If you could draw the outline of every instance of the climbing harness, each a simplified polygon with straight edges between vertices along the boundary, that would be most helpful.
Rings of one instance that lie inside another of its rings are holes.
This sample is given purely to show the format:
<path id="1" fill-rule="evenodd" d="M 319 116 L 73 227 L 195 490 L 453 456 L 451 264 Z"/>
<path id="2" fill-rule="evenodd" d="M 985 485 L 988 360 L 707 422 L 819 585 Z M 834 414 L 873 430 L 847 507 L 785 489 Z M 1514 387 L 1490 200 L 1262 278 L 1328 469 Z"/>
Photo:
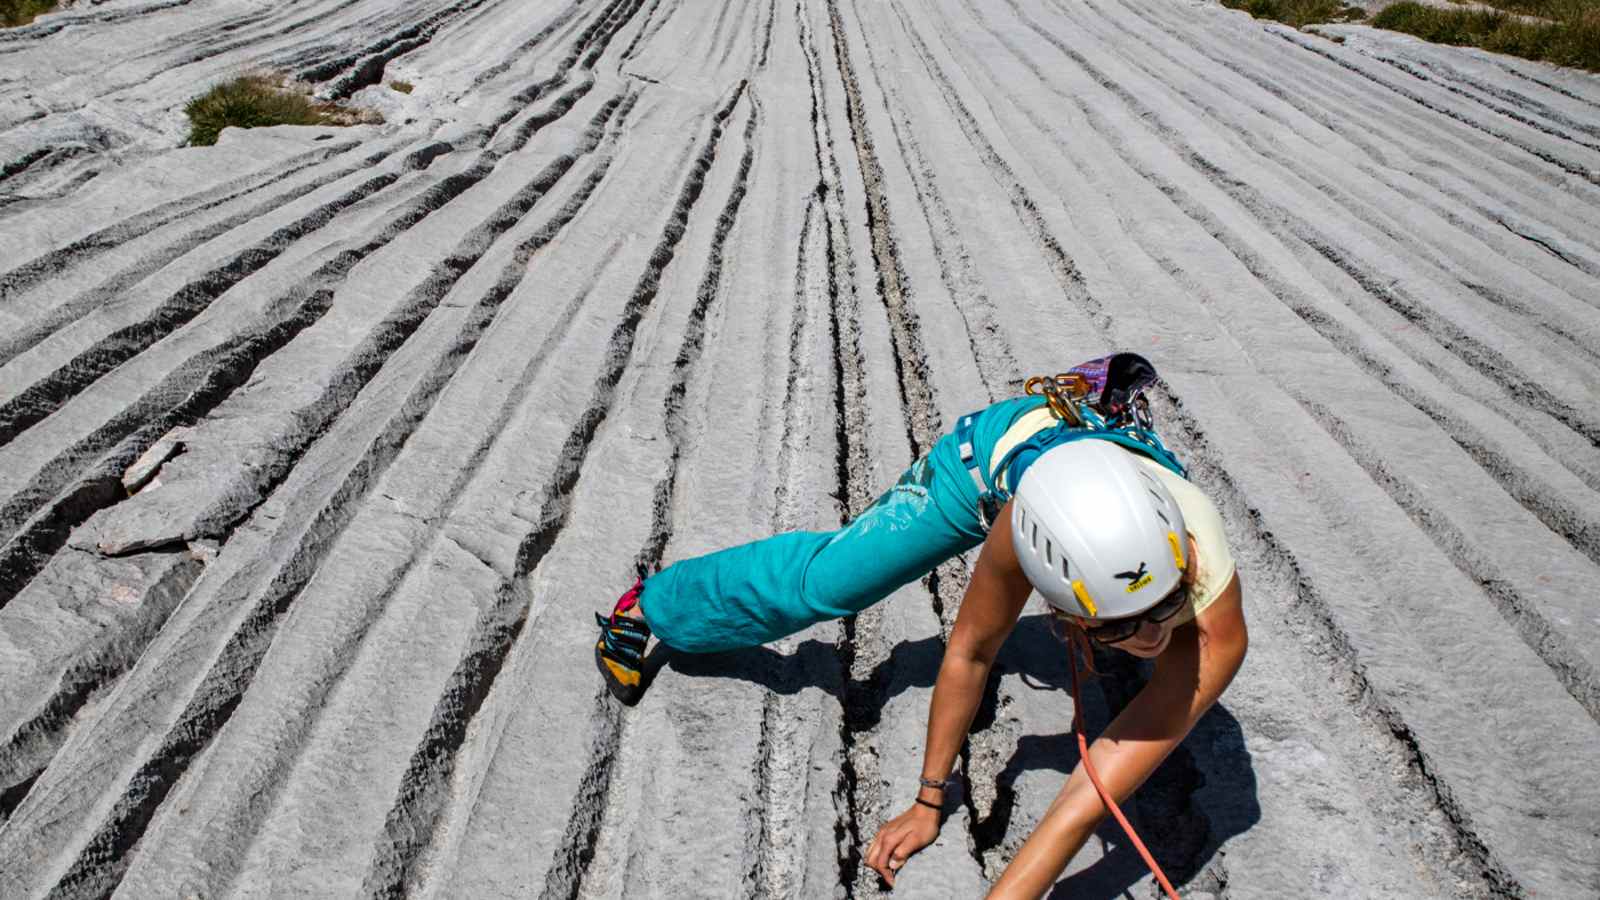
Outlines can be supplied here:
<path id="1" fill-rule="evenodd" d="M 1074 728 L 1082 762 L 1087 776 L 1106 807 L 1110 811 L 1170 900 L 1180 900 L 1179 896 L 1150 852 L 1139 837 L 1099 778 L 1091 759 L 1083 720 L 1078 667 L 1078 652 L 1089 652 L 1087 648 L 1074 645 L 1070 650 L 1072 685 L 1074 708 Z"/>
<path id="2" fill-rule="evenodd" d="M 1129 353 L 1117 353 L 1081 364 L 1064 373 L 1031 377 L 1023 384 L 1026 396 L 1042 396 L 1058 422 L 1057 426 L 1044 429 L 1008 450 L 991 472 L 977 459 L 975 445 L 976 413 L 960 417 L 955 432 L 961 460 L 977 490 L 980 525 L 987 531 L 1032 462 L 1049 449 L 1074 440 L 1091 439 L 1109 440 L 1148 457 L 1185 479 L 1188 471 L 1156 434 L 1145 391 L 1157 379 L 1154 367 L 1140 355 Z"/>

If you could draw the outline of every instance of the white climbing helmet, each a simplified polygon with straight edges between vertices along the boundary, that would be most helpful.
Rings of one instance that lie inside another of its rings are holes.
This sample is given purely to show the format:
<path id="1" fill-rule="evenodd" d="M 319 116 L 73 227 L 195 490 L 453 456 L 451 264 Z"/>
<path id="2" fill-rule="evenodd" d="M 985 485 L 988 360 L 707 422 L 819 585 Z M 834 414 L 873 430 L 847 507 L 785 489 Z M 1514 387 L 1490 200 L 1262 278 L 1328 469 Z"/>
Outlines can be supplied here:
<path id="1" fill-rule="evenodd" d="M 1099 620 L 1124 618 L 1142 613 L 1176 590 L 1188 562 L 1185 523 L 1178 504 L 1157 476 L 1133 458 L 1132 452 L 1105 440 L 1081 439 L 1049 449 L 1027 468 L 1013 496 L 1012 524 L 1014 549 L 1029 581 L 1051 606 L 1072 615 Z"/>

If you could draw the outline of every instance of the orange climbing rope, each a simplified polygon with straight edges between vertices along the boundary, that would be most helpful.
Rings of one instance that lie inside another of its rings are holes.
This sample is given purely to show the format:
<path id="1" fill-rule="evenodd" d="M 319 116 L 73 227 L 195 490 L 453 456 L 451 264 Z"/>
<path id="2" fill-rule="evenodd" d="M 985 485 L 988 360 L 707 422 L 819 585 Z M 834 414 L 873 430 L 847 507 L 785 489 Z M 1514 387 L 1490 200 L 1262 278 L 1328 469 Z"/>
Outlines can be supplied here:
<path id="1" fill-rule="evenodd" d="M 1179 896 L 1153 857 L 1101 782 L 1091 760 L 1084 726 L 1079 684 L 1077 652 L 1071 652 L 1072 685 L 1074 705 L 1074 725 L 1084 769 L 1103 802 L 1113 815 L 1167 895 L 1172 900 L 1180 900 Z"/>

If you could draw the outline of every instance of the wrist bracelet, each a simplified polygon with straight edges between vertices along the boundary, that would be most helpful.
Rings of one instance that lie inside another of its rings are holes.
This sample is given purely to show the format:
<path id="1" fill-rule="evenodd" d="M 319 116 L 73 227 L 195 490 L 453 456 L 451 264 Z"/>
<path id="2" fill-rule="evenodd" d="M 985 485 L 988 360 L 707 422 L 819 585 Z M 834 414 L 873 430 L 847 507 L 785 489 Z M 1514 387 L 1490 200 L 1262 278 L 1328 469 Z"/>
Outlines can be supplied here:
<path id="1" fill-rule="evenodd" d="M 949 779 L 933 779 L 922 777 L 918 780 L 922 787 L 937 789 L 942 791 L 947 787 Z"/>
<path id="2" fill-rule="evenodd" d="M 924 800 L 920 796 L 915 798 L 914 799 L 915 803 L 942 812 L 942 805 L 933 803 L 933 802 Z"/>

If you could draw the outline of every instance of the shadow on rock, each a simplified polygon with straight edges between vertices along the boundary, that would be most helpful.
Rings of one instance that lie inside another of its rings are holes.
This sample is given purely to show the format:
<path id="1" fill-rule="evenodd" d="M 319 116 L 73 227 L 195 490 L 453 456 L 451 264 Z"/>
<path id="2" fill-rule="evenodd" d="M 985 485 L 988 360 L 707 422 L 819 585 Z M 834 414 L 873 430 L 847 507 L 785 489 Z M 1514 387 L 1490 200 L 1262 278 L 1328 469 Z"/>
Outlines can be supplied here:
<path id="1" fill-rule="evenodd" d="M 1208 712 L 1122 809 L 1170 880 L 1184 895 L 1219 892 L 1227 880 L 1218 850 L 1224 842 L 1254 826 L 1260 819 L 1257 783 L 1240 724 L 1220 701 Z M 1096 832 L 1104 853 L 1093 865 L 1060 881 L 1049 896 L 1057 898 L 1107 898 L 1132 896 L 1132 889 L 1149 876 L 1144 862 L 1114 820 L 1108 818 Z M 1070 694 L 1071 676 L 1060 639 L 1051 632 L 1047 615 L 1022 619 L 997 664 L 1018 672 L 1029 689 Z M 1080 759 L 1075 735 L 1070 733 L 1023 736 L 997 782 L 998 795 L 992 815 L 974 829 L 1002 835 L 1009 831 L 1014 798 L 1013 785 L 1023 771 L 1052 769 L 1067 777 Z M 1089 676 L 1083 683 L 1084 714 L 1088 734 L 1097 736 L 1146 684 L 1154 664 L 1120 653 L 1097 649 L 1094 662 L 1099 676 Z"/>
<path id="2" fill-rule="evenodd" d="M 1123 809 L 1171 881 L 1183 892 L 1217 892 L 1227 881 L 1217 850 L 1229 839 L 1251 828 L 1260 818 L 1256 778 L 1239 723 L 1220 702 L 1211 709 Z M 677 653 L 659 645 L 645 663 L 650 676 L 666 665 L 686 676 L 743 680 L 785 696 L 809 688 L 826 690 L 843 704 L 860 696 L 847 697 L 836 644 L 810 639 L 785 654 L 764 646 L 712 654 Z M 973 725 L 973 734 L 985 730 L 994 718 L 1002 674 L 1017 673 L 1024 690 L 1062 692 L 1062 703 L 1070 703 L 1070 673 L 1065 646 L 1051 630 L 1049 616 L 1033 615 L 1022 618 L 998 658 Z M 1070 733 L 1022 736 L 996 783 L 997 796 L 988 816 L 973 824 L 973 839 L 981 849 L 1020 844 L 1025 832 L 1014 834 L 1015 782 L 1026 771 L 1055 770 L 1065 779 L 1080 760 L 1075 736 Z M 854 728 L 873 728 L 887 702 L 909 688 L 931 688 L 936 678 L 945 645 L 937 636 L 898 644 L 872 674 L 870 694 L 878 700 L 865 708 L 853 701 Z M 1100 860 L 1058 883 L 1051 897 L 1098 898 L 1126 897 L 1148 874 L 1145 864 L 1114 821 L 1109 819 L 1095 834 L 1105 850 Z M 1096 650 L 1095 666 L 1100 675 L 1087 677 L 1082 691 L 1088 734 L 1097 736 L 1145 685 L 1153 666 L 1126 654 Z"/>
<path id="3" fill-rule="evenodd" d="M 889 656 L 874 669 L 867 693 L 877 701 L 860 707 L 860 691 L 846 691 L 837 644 L 813 639 L 802 642 L 787 655 L 765 646 L 706 654 L 681 653 L 659 645 L 647 655 L 645 666 L 648 679 L 662 668 L 669 667 L 680 674 L 701 678 L 717 678 L 747 681 L 784 696 L 809 688 L 824 689 L 843 705 L 848 701 L 858 709 L 854 727 L 870 728 L 876 725 L 887 702 L 911 687 L 931 688 L 936 678 L 944 647 L 938 636 L 896 644 Z"/>

